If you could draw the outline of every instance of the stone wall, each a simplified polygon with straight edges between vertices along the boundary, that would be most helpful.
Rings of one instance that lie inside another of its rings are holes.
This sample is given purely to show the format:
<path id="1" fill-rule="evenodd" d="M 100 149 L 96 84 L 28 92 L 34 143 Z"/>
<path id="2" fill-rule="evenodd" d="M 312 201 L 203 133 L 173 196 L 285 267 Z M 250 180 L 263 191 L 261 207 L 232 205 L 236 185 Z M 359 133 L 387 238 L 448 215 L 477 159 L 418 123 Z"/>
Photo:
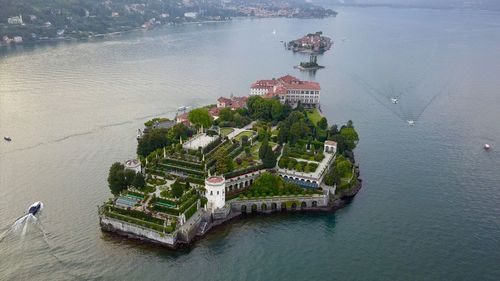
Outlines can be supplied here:
<path id="1" fill-rule="evenodd" d="M 231 202 L 231 208 L 235 211 L 239 211 L 244 213 L 261 212 L 267 213 L 270 212 L 288 210 L 300 210 L 323 209 L 329 208 L 329 192 L 325 191 L 323 195 L 306 196 L 273 197 L 260 199 L 235 200 Z"/>
<path id="2" fill-rule="evenodd" d="M 177 231 L 171 234 L 161 233 L 154 230 L 111 218 L 105 216 L 101 216 L 100 219 L 101 228 L 108 231 L 127 235 L 139 239 L 143 239 L 158 243 L 160 243 L 170 247 L 175 247 L 177 240 Z"/>

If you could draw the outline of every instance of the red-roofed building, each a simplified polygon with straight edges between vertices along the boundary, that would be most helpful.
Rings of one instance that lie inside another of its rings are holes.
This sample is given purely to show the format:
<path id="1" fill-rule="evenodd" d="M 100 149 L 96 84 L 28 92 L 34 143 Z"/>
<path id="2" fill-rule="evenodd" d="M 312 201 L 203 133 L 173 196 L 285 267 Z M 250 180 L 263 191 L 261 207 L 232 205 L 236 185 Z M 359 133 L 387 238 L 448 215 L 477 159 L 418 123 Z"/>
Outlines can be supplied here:
<path id="1" fill-rule="evenodd" d="M 320 94 L 321 88 L 319 83 L 308 81 L 302 81 L 295 77 L 290 75 L 286 75 L 277 79 L 267 80 L 260 80 L 252 84 L 251 87 L 250 95 L 258 95 L 267 98 L 279 97 L 280 101 L 283 103 L 297 104 L 299 102 L 306 105 L 317 105 L 320 101 Z"/>
<path id="2" fill-rule="evenodd" d="M 175 123 L 182 123 L 188 126 L 190 125 L 190 123 L 188 117 L 189 112 L 184 112 L 186 113 L 176 115 L 175 121 L 177 122 Z"/>
<path id="3" fill-rule="evenodd" d="M 233 97 L 229 98 L 221 97 L 217 100 L 217 108 L 230 108 L 234 110 L 245 107 L 248 99 L 248 97 Z"/>
<path id="4" fill-rule="evenodd" d="M 209 109 L 209 114 L 212 118 L 217 119 L 219 115 L 220 110 L 221 109 L 217 107 L 213 107 Z"/>

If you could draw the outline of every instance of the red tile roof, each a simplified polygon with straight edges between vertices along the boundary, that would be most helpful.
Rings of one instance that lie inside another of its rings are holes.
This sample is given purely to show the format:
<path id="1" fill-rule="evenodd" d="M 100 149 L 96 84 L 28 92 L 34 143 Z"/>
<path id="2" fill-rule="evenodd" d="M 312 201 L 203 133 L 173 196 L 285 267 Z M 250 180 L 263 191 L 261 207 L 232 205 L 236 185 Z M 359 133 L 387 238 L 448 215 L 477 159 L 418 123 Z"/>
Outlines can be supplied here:
<path id="1" fill-rule="evenodd" d="M 321 90 L 320 84 L 316 82 L 306 81 L 302 81 L 295 77 L 290 75 L 286 75 L 277 79 L 267 80 L 259 80 L 251 85 L 251 89 L 267 89 L 269 90 L 268 94 L 271 96 L 278 94 L 285 94 L 287 89 L 289 90 L 293 89 L 304 90 Z"/>
<path id="2" fill-rule="evenodd" d="M 287 76 L 284 76 L 278 79 L 278 80 L 282 81 L 287 84 L 289 84 L 301 82 L 298 78 L 295 77 L 290 75 L 285 75 Z"/>

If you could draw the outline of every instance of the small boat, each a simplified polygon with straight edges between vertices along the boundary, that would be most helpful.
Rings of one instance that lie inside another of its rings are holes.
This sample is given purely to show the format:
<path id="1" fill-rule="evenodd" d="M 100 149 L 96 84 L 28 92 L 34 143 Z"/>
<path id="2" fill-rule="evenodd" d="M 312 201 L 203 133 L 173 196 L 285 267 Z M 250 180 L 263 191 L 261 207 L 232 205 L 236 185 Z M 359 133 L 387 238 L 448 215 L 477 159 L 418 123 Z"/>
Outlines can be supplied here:
<path id="1" fill-rule="evenodd" d="M 391 101 L 393 104 L 397 104 L 399 100 L 397 99 L 399 98 L 394 98 L 396 97 L 392 98 L 391 97 Z"/>
<path id="2" fill-rule="evenodd" d="M 484 147 L 485 150 L 488 150 L 492 147 L 488 144 L 485 144 Z"/>
<path id="3" fill-rule="evenodd" d="M 29 208 L 28 211 L 29 214 L 36 215 L 37 213 L 43 209 L 43 203 L 40 201 L 36 201 L 38 202 L 34 202 Z"/>
<path id="4" fill-rule="evenodd" d="M 4 136 L 4 140 L 7 141 L 9 141 L 9 143 L 12 139 L 8 136 Z"/>
<path id="5" fill-rule="evenodd" d="M 415 122 L 414 120 L 407 120 L 407 122 L 410 126 L 414 126 Z"/>
<path id="6" fill-rule="evenodd" d="M 182 106 L 178 108 L 178 111 L 184 111 L 188 108 L 186 106 Z"/>

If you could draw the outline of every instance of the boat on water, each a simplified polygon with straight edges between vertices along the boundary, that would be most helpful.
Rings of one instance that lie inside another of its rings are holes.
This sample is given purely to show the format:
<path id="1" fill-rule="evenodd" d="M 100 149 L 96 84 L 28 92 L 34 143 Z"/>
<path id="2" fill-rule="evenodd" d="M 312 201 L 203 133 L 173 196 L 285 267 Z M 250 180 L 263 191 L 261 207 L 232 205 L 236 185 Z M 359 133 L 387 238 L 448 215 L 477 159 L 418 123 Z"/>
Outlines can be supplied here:
<path id="1" fill-rule="evenodd" d="M 178 108 L 178 111 L 185 111 L 191 107 L 189 106 L 182 106 Z"/>
<path id="2" fill-rule="evenodd" d="M 399 102 L 398 98 L 394 97 L 392 99 L 391 97 L 391 101 L 393 104 L 397 104 Z"/>
<path id="3" fill-rule="evenodd" d="M 28 212 L 30 214 L 35 215 L 43 209 L 43 203 L 40 201 L 36 201 L 38 202 L 35 202 L 29 207 Z"/>
<path id="4" fill-rule="evenodd" d="M 410 126 L 414 126 L 415 122 L 414 120 L 407 120 L 407 122 Z"/>
<path id="5" fill-rule="evenodd" d="M 488 150 L 492 147 L 488 144 L 485 144 L 484 147 L 485 150 Z"/>
<path id="6" fill-rule="evenodd" d="M 9 141 L 9 143 L 12 139 L 8 136 L 4 136 L 4 140 L 7 141 Z"/>

